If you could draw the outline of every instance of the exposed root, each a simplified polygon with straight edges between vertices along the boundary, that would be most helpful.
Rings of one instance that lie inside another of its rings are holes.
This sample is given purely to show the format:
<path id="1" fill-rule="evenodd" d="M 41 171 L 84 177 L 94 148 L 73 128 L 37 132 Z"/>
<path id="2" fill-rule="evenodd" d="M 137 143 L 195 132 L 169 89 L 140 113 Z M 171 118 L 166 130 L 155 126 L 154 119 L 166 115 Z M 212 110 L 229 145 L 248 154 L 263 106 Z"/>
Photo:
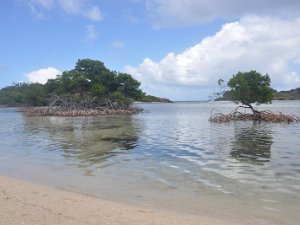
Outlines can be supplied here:
<path id="1" fill-rule="evenodd" d="M 77 108 L 77 109 L 72 108 L 53 107 L 55 108 L 49 107 L 45 108 L 37 107 L 30 107 L 26 108 L 22 108 L 21 111 L 27 116 L 48 116 L 69 117 L 90 116 L 116 115 L 128 115 L 135 114 L 143 112 L 143 109 L 139 108 L 116 109 L 112 109 L 104 107 L 100 107 L 92 109 Z"/>
<path id="2" fill-rule="evenodd" d="M 210 119 L 209 117 L 209 121 L 213 122 L 222 123 L 227 123 L 231 121 L 247 120 L 258 121 L 270 122 L 279 123 L 291 123 L 300 122 L 300 117 L 297 116 L 292 114 L 288 115 L 280 113 L 272 113 L 272 112 L 268 110 L 264 111 L 256 111 L 256 113 L 245 113 L 238 111 L 239 107 L 233 111 L 228 114 L 224 114 L 219 111 L 215 112 L 213 112 L 217 110 L 213 110 Z"/>

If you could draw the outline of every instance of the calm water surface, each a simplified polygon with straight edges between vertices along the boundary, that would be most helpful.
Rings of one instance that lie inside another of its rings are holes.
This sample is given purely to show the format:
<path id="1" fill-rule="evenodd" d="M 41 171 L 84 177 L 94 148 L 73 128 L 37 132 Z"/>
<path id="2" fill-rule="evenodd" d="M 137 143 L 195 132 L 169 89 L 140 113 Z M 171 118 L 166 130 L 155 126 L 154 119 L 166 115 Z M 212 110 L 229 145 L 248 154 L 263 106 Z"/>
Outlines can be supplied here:
<path id="1" fill-rule="evenodd" d="M 244 214 L 248 216 L 257 218 L 256 225 L 265 221 L 274 221 L 280 224 L 296 224 L 300 218 L 300 124 L 285 124 L 240 122 L 225 124 L 210 123 L 208 119 L 213 108 L 226 112 L 232 111 L 236 106 L 231 103 L 199 103 L 151 104 L 139 105 L 151 112 L 132 116 L 120 116 L 88 118 L 25 117 L 14 108 L 0 108 L 0 174 L 20 178 L 34 182 L 105 198 L 132 202 L 196 214 L 202 210 Z M 274 112 L 292 113 L 300 116 L 300 101 L 277 101 L 270 105 L 259 106 L 259 109 L 270 109 Z"/>

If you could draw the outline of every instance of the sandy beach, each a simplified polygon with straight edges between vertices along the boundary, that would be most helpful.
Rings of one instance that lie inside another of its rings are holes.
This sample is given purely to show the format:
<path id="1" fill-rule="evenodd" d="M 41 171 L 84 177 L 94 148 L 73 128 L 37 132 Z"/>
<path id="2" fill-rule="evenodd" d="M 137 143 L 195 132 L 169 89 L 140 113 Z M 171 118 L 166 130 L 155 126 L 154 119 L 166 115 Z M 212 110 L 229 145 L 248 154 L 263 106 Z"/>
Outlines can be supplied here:
<path id="1" fill-rule="evenodd" d="M 0 225 L 33 225 L 37 224 L 40 225 L 45 224 L 84 225 L 86 224 L 91 225 L 95 224 L 108 225 L 142 225 L 146 224 L 153 225 L 163 224 L 167 225 L 171 224 L 190 225 L 229 225 L 239 224 L 234 221 L 198 216 L 166 212 L 160 212 L 153 210 L 123 204 L 90 197 L 75 193 L 52 189 L 45 187 L 10 178 L 0 176 Z"/>
<path id="2" fill-rule="evenodd" d="M 204 215 L 199 216 L 159 211 L 104 200 L 75 193 L 52 189 L 7 177 L 0 176 L 0 225 L 43 225 L 51 224 L 76 225 L 91 225 L 95 224 L 108 225 L 155 225 L 157 224 L 172 225 L 176 224 L 181 225 L 229 225 L 240 224 L 241 221 L 237 221 L 229 219 L 207 217 Z M 245 221 L 245 224 L 252 224 L 250 223 Z"/>

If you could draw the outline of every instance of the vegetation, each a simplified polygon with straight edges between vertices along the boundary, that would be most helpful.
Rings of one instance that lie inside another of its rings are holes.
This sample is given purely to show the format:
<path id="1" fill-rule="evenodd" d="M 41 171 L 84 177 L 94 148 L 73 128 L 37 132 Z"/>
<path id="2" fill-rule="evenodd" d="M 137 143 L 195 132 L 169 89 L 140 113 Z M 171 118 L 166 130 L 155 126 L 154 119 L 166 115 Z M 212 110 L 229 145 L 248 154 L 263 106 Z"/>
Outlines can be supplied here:
<path id="1" fill-rule="evenodd" d="M 28 84 L 30 83 L 19 83 L 12 86 L 6 87 L 1 89 L 0 92 L 0 105 L 15 106 L 42 106 L 47 104 L 47 92 L 44 86 L 44 85 L 36 83 Z"/>
<path id="2" fill-rule="evenodd" d="M 253 113 L 257 113 L 256 112 L 251 104 L 254 103 L 260 104 L 263 103 L 271 103 L 272 99 L 272 90 L 270 86 L 270 79 L 269 74 L 263 75 L 255 71 L 251 71 L 249 72 L 239 72 L 236 74 L 229 80 L 228 85 L 231 89 L 232 96 L 233 100 L 237 103 L 241 103 L 245 106 L 251 109 Z"/>
<path id="3" fill-rule="evenodd" d="M 276 90 L 273 90 L 273 99 L 276 100 L 300 100 L 300 86 L 299 88 L 288 90 L 290 91 L 281 91 L 277 92 Z"/>
<path id="4" fill-rule="evenodd" d="M 149 95 L 147 95 L 143 97 L 142 101 L 145 102 L 155 102 L 168 103 L 172 103 L 172 101 L 166 98 L 160 98 L 155 96 Z"/>
<path id="5" fill-rule="evenodd" d="M 267 104 L 272 102 L 273 94 L 274 90 L 270 86 L 271 81 L 268 74 L 263 75 L 255 71 L 248 72 L 239 72 L 230 79 L 227 84 L 230 89 L 227 95 L 236 103 L 242 103 L 239 107 L 227 115 L 220 112 L 215 113 L 210 117 L 210 121 L 217 122 L 228 122 L 232 120 L 249 120 L 273 122 L 299 122 L 300 119 L 296 116 L 293 115 L 275 114 L 270 111 L 258 111 L 254 109 L 252 105 L 253 103 L 260 104 L 265 103 Z M 241 108 L 246 108 L 251 109 L 252 113 L 251 114 L 238 111 Z"/>
<path id="6" fill-rule="evenodd" d="M 72 113 L 78 115 L 84 114 L 85 110 L 93 109 L 93 115 L 95 114 L 95 110 L 115 113 L 119 110 L 128 110 L 133 101 L 140 101 L 145 97 L 145 93 L 140 88 L 140 83 L 130 75 L 125 73 L 120 73 L 107 69 L 102 62 L 96 60 L 86 59 L 77 61 L 75 68 L 69 71 L 65 71 L 54 79 L 49 79 L 46 84 L 30 83 L 21 83 L 1 89 L 0 92 L 0 104 L 11 106 L 60 106 L 51 109 L 51 113 L 62 111 L 58 115 L 71 110 L 75 110 L 80 113 Z M 50 108 L 46 109 L 26 109 L 25 112 L 29 114 L 39 114 L 48 115 Z"/>
<path id="7" fill-rule="evenodd" d="M 278 91 L 273 89 L 273 100 L 300 100 L 300 86 L 299 88 L 293 89 L 286 91 Z M 230 91 L 226 91 L 222 93 L 221 92 L 221 97 L 217 96 L 215 100 L 218 101 L 231 101 L 233 100 L 232 96 L 232 92 Z"/>

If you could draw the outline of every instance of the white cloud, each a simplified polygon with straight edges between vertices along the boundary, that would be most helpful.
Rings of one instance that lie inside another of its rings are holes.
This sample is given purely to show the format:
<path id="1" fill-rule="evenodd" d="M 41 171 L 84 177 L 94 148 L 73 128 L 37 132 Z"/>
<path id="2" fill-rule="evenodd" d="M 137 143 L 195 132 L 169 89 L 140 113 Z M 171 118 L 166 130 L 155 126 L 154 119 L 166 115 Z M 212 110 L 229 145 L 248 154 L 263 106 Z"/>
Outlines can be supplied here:
<path id="1" fill-rule="evenodd" d="M 90 3 L 92 2 L 88 0 L 30 0 L 26 1 L 24 0 L 20 0 L 23 1 L 29 7 L 31 11 L 34 16 L 40 19 L 44 18 L 45 10 L 44 12 L 45 9 L 49 11 L 50 10 L 55 9 L 58 7 L 62 9 L 66 14 L 85 17 L 93 21 L 101 21 L 102 19 L 102 14 L 98 6 L 94 4 Z"/>
<path id="2" fill-rule="evenodd" d="M 68 14 L 78 14 L 83 7 L 85 2 L 85 0 L 58 0 L 58 2 L 62 9 Z"/>
<path id="3" fill-rule="evenodd" d="M 28 8 L 29 8 L 31 12 L 34 16 L 35 17 L 39 19 L 45 19 L 45 16 L 42 10 L 40 9 L 44 9 L 49 10 L 53 7 L 54 3 L 54 0 L 29 0 L 27 1 L 23 1 Z"/>
<path id="4" fill-rule="evenodd" d="M 126 66 L 123 70 L 134 75 L 141 82 L 145 91 L 151 94 L 160 93 L 171 86 L 184 96 L 189 96 L 188 92 L 196 92 L 200 90 L 206 90 L 206 94 L 217 85 L 218 78 L 222 78 L 227 82 L 231 76 L 239 71 L 248 71 L 252 69 L 264 74 L 267 73 L 271 76 L 272 86 L 278 89 L 286 89 L 300 86 L 300 71 L 290 66 L 296 63 L 300 56 L 300 19 L 289 20 L 277 19 L 267 17 L 247 16 L 236 22 L 225 24 L 220 31 L 215 34 L 204 39 L 198 44 L 190 48 L 179 54 L 169 53 L 159 62 L 155 62 L 147 57 L 138 67 Z M 174 92 L 170 92 L 168 97 L 172 96 L 173 99 L 181 99 L 181 95 Z"/>
<path id="5" fill-rule="evenodd" d="M 100 10 L 98 6 L 89 4 L 87 0 L 58 0 L 58 2 L 59 4 L 66 13 L 72 15 L 80 15 L 88 18 L 94 21 L 101 21 L 102 19 L 102 15 Z"/>
<path id="6" fill-rule="evenodd" d="M 184 26 L 208 22 L 220 18 L 224 18 L 231 19 L 247 15 L 270 16 L 276 15 L 277 16 L 286 16 L 291 17 L 300 15 L 300 1 L 296 0 L 275 1 L 273 0 L 253 0 L 249 1 L 231 0 L 209 0 L 211 1 L 203 0 L 146 0 L 146 8 L 149 16 L 154 24 L 154 27 L 159 28 L 169 26 Z"/>
<path id="7" fill-rule="evenodd" d="M 48 9 L 52 8 L 54 4 L 54 0 L 31 0 L 27 2 L 31 2 L 33 4 L 38 5 L 44 8 Z"/>
<path id="8" fill-rule="evenodd" d="M 101 21 L 102 19 L 102 15 L 100 10 L 97 6 L 93 6 L 87 10 L 84 14 L 90 19 L 94 21 Z"/>
<path id="9" fill-rule="evenodd" d="M 98 36 L 99 34 L 97 30 L 94 25 L 89 25 L 87 26 L 86 27 L 86 35 L 85 39 L 87 42 L 91 42 L 96 40 L 97 38 L 98 40 Z"/>
<path id="10" fill-rule="evenodd" d="M 43 68 L 36 71 L 33 71 L 29 73 L 25 74 L 25 76 L 28 80 L 30 82 L 34 83 L 38 83 L 45 84 L 46 83 L 48 79 L 52 79 L 57 77 L 55 76 L 61 74 L 61 72 L 57 69 L 53 67 L 49 67 L 47 68 Z"/>

